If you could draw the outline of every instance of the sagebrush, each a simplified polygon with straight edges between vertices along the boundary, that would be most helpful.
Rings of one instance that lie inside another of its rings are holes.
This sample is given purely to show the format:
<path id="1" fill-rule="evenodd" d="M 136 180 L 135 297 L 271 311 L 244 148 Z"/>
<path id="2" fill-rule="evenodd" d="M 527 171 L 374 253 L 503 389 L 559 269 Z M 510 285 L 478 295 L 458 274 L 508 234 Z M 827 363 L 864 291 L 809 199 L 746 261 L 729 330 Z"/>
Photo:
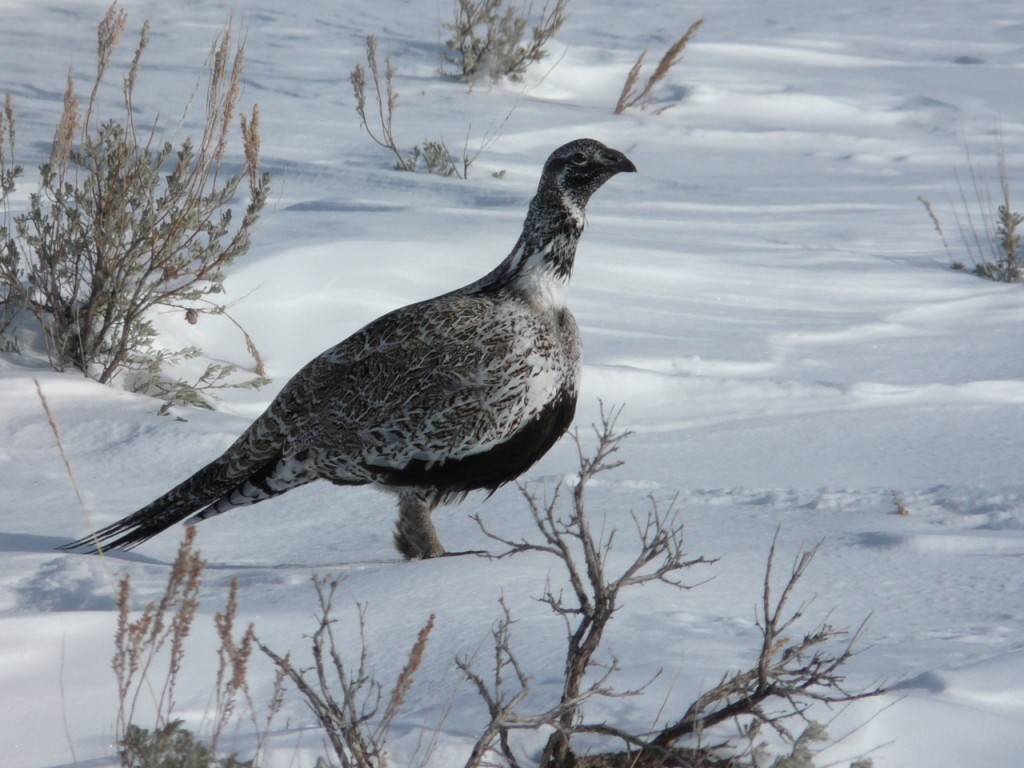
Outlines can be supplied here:
<path id="1" fill-rule="evenodd" d="M 128 731 L 121 743 L 120 759 L 122 768 L 257 768 L 254 760 L 239 760 L 235 754 L 218 757 L 210 746 L 197 739 L 193 733 L 185 728 L 183 720 L 175 720 L 160 728 L 152 730 L 133 725 L 129 726 Z"/>
<path id="2" fill-rule="evenodd" d="M 454 19 L 444 25 L 450 36 L 446 43 L 445 61 L 454 67 L 457 77 L 468 84 L 483 79 L 495 81 L 505 77 L 514 80 L 521 80 L 529 65 L 539 61 L 547 55 L 546 45 L 567 21 L 568 0 L 556 0 L 552 7 L 547 1 L 531 24 L 532 2 L 518 4 L 507 0 L 455 0 L 453 5 Z"/>
<path id="3" fill-rule="evenodd" d="M 456 177 L 464 180 L 469 177 L 469 169 L 477 158 L 496 137 L 497 133 L 511 115 L 511 110 L 498 128 L 485 134 L 475 151 L 470 152 L 468 130 L 460 156 L 455 157 L 443 138 L 427 140 L 407 150 L 401 149 L 394 133 L 394 120 L 400 97 L 395 88 L 394 79 L 396 72 L 390 56 L 385 56 L 383 71 L 378 60 L 378 46 L 376 38 L 371 35 L 366 38 L 366 66 L 357 63 L 349 77 L 355 99 L 355 108 L 363 128 L 374 143 L 392 153 L 395 159 L 393 166 L 395 170 L 413 172 L 423 169 L 428 173 L 444 177 Z M 376 118 L 367 116 L 368 97 L 371 102 L 370 109 L 376 113 Z"/>
<path id="4" fill-rule="evenodd" d="M 938 215 L 930 200 L 919 197 L 942 241 L 954 269 L 965 269 L 969 261 L 976 276 L 1001 282 L 1021 282 L 1024 278 L 1024 254 L 1021 249 L 1021 235 L 1024 230 L 1024 214 L 1015 210 L 1011 200 L 1010 176 L 1004 148 L 1000 139 L 996 148 L 996 173 L 999 189 L 998 197 L 994 197 L 975 164 L 969 148 L 965 147 L 969 178 L 965 180 L 958 171 L 954 170 L 957 187 L 956 197 L 950 196 L 950 208 L 959 233 L 963 256 L 955 254 L 948 241 Z"/>
<path id="5" fill-rule="evenodd" d="M 250 624 L 236 637 L 238 581 L 231 580 L 224 609 L 213 616 L 219 644 L 217 670 L 212 682 L 212 707 L 201 726 L 207 735 L 203 741 L 177 716 L 177 692 L 185 657 L 186 644 L 197 618 L 201 582 L 207 565 L 195 545 L 195 528 L 189 528 L 169 569 L 167 583 L 160 597 L 137 611 L 133 610 L 131 579 L 126 575 L 120 580 L 117 593 L 118 617 L 112 666 L 118 690 L 118 707 L 115 725 L 120 762 L 126 768 L 252 768 L 261 752 L 263 740 L 281 704 L 282 677 L 277 677 L 271 702 L 266 707 L 266 716 L 262 725 L 256 721 L 256 709 L 249 691 L 249 664 L 255 645 L 254 627 Z M 239 715 L 239 701 L 245 704 L 258 737 L 257 754 L 251 761 L 239 761 L 234 755 L 216 758 L 219 741 Z"/>
<path id="6" fill-rule="evenodd" d="M 3 277 L 7 265 L 18 263 L 18 247 L 14 237 L 9 200 L 10 194 L 15 190 L 17 179 L 23 174 L 23 169 L 15 163 L 15 149 L 16 123 L 11 94 L 5 94 L 4 106 L 0 116 L 0 351 L 13 351 L 17 349 L 16 339 L 7 333 L 14 320 L 24 309 L 24 295 L 19 284 L 12 283 Z"/>
<path id="7" fill-rule="evenodd" d="M 168 351 L 158 347 L 151 313 L 157 308 L 171 309 L 193 324 L 201 314 L 225 313 L 226 307 L 212 298 L 224 293 L 225 270 L 250 249 L 251 237 L 269 195 L 269 175 L 259 173 L 259 108 L 240 118 L 244 160 L 239 170 L 229 174 L 225 159 L 241 93 L 244 41 L 236 44 L 229 24 L 215 40 L 208 64 L 204 125 L 199 140 L 186 139 L 176 146 L 159 139 L 155 122 L 147 131 L 138 127 L 132 100 L 143 54 L 149 43 L 149 25 L 144 23 L 123 87 L 123 116 L 100 119 L 97 95 L 128 19 L 114 4 L 99 25 L 96 71 L 91 93 L 83 106 L 69 74 L 49 160 L 40 166 L 39 189 L 31 194 L 27 211 L 13 217 L 13 235 L 7 226 L 0 261 L 0 296 L 6 316 L 28 311 L 40 327 L 51 363 L 58 371 L 72 367 L 106 384 L 121 375 L 127 388 L 161 395 L 173 401 L 209 406 L 199 391 L 224 385 L 233 368 L 210 370 L 191 383 L 166 378 L 164 365 L 190 357 L 190 350 Z M 244 188 L 248 199 L 238 221 L 231 207 Z M 256 357 L 256 375 L 241 386 L 263 385 L 261 361 Z M 15 174 L 4 172 L 4 190 L 11 186 Z M 256 349 L 246 334 L 249 351 Z"/>

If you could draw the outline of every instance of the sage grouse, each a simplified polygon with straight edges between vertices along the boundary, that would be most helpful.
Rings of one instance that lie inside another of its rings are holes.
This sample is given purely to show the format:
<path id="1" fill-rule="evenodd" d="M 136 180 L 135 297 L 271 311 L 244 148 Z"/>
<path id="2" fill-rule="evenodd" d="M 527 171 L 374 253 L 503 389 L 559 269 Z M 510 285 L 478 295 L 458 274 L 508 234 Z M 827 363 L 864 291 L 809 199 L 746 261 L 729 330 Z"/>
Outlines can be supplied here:
<path id="1" fill-rule="evenodd" d="M 398 494 L 399 518 L 394 535 L 397 549 L 409 560 L 445 555 L 430 518 L 438 503 L 460 499 L 475 488 L 492 491 L 521 474 L 546 453 L 568 428 L 574 416 L 580 373 L 580 344 L 577 326 L 564 301 L 589 197 L 615 174 L 637 170 L 624 154 L 588 138 L 562 145 L 548 158 L 519 239 L 511 253 L 489 274 L 458 290 L 389 312 L 308 363 L 284 387 L 262 415 L 217 459 L 144 508 L 64 548 L 128 549 L 188 517 L 190 523 L 269 498 L 320 478 L 341 485 L 374 485 Z"/>

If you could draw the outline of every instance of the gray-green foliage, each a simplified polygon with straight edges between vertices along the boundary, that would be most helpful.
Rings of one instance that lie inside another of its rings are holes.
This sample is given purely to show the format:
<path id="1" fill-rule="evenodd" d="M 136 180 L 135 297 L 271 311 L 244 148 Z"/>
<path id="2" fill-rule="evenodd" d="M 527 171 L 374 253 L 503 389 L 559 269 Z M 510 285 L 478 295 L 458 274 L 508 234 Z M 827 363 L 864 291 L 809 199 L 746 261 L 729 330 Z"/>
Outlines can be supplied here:
<path id="1" fill-rule="evenodd" d="M 955 172 L 959 201 L 951 198 L 950 204 L 963 248 L 973 264 L 973 271 L 976 276 L 1002 282 L 1024 282 L 1024 267 L 1021 250 L 1021 228 L 1024 223 L 1024 214 L 1015 211 L 1011 203 L 1010 182 L 1006 154 L 1000 137 L 996 149 L 996 168 L 999 185 L 999 202 L 993 197 L 985 180 L 980 177 L 969 148 L 965 149 L 970 178 L 968 183 L 959 172 Z M 943 243 L 954 269 L 966 269 L 965 259 L 951 249 L 938 216 L 929 200 L 923 197 L 919 197 Z"/>
<path id="2" fill-rule="evenodd" d="M 106 383 L 120 370 L 150 367 L 154 358 L 153 342 L 157 334 L 146 314 L 158 305 L 185 309 L 209 295 L 223 292 L 224 270 L 250 247 L 250 233 L 266 201 L 269 180 L 264 176 L 254 187 L 242 221 L 234 229 L 232 211 L 228 207 L 246 173 L 237 173 L 218 187 L 200 188 L 196 184 L 197 158 L 191 141 L 186 140 L 176 152 L 169 142 L 155 150 L 139 145 L 120 123 L 108 120 L 71 152 L 65 166 L 42 165 L 40 189 L 30 196 L 29 212 L 15 218 L 17 234 L 27 255 L 20 269 L 29 294 L 29 306 L 43 329 L 53 365 L 59 369 L 70 365 Z"/>
<path id="3" fill-rule="evenodd" d="M 444 177 L 460 176 L 459 170 L 454 161 L 450 152 L 443 141 L 427 141 L 413 148 L 412 158 L 413 163 L 412 168 L 403 168 L 403 170 L 415 170 L 422 158 L 426 172 Z"/>
<path id="4" fill-rule="evenodd" d="M 792 742 L 788 754 L 773 755 L 767 744 L 758 740 L 763 723 L 755 719 L 743 732 L 744 738 L 751 742 L 750 752 L 745 756 L 734 761 L 737 768 L 744 766 L 751 768 L 815 768 L 816 744 L 819 750 L 830 743 L 830 737 L 824 725 L 809 719 L 804 729 Z M 862 757 L 849 764 L 849 768 L 873 768 L 873 761 L 867 757 Z"/>
<path id="5" fill-rule="evenodd" d="M 1014 212 L 1008 202 L 998 205 L 994 241 L 993 258 L 975 264 L 975 273 L 982 277 L 1003 282 L 1020 282 L 1024 277 L 1024 268 L 1022 268 L 1020 251 L 1021 239 L 1019 229 L 1024 222 L 1024 215 Z"/>
<path id="6" fill-rule="evenodd" d="M 225 386 L 231 366 L 210 365 L 195 384 L 171 380 L 161 371 L 163 364 L 193 357 L 190 348 L 176 352 L 161 350 L 151 316 L 156 308 L 177 310 L 192 323 L 203 313 L 223 314 L 226 310 L 208 297 L 224 293 L 225 270 L 250 248 L 251 235 L 269 195 L 269 174 L 259 175 L 259 109 L 241 119 L 245 160 L 233 174 L 223 167 L 227 143 L 241 89 L 242 44 L 232 49 L 230 26 L 216 39 L 209 62 L 205 120 L 199 140 L 186 139 L 176 146 L 157 140 L 156 130 L 138 133 L 132 100 L 140 58 L 149 41 L 148 24 L 144 24 L 133 62 L 124 80 L 124 116 L 118 119 L 93 120 L 97 90 L 126 23 L 126 14 L 112 5 L 98 28 L 97 73 L 91 97 L 82 111 L 70 75 L 50 157 L 41 167 L 38 190 L 29 196 L 28 210 L 11 219 L 4 204 L 0 235 L 0 328 L 22 313 L 38 323 L 52 365 L 58 370 L 75 368 L 105 384 L 128 372 L 130 388 L 167 396 L 169 401 L 210 406 L 198 391 Z M 258 375 L 241 386 L 263 385 L 262 365 L 248 335 L 245 343 L 256 360 Z M 16 168 L 9 172 L 0 164 L 4 203 L 13 186 Z M 237 220 L 231 207 L 246 185 L 245 211 Z M 14 121 L 9 98 L 4 110 L 9 127 Z"/>
<path id="7" fill-rule="evenodd" d="M 209 746 L 197 740 L 191 732 L 183 727 L 183 720 L 173 720 L 164 727 L 150 730 L 130 724 L 120 747 L 119 755 L 122 768 L 254 768 L 254 761 L 241 761 L 234 755 L 218 758 Z"/>
<path id="8" fill-rule="evenodd" d="M 778 757 L 772 765 L 772 768 L 814 768 L 814 756 L 813 745 L 827 742 L 828 736 L 824 726 L 811 720 L 793 743 L 790 754 Z"/>
<path id="9" fill-rule="evenodd" d="M 0 113 L 0 276 L 6 271 L 5 265 L 16 265 L 18 257 L 17 245 L 14 239 L 10 218 L 9 197 L 16 187 L 17 179 L 22 175 L 22 168 L 14 163 L 15 120 L 11 96 L 6 94 L 4 108 Z M 0 277 L 0 352 L 16 348 L 14 341 L 6 336 L 6 331 L 21 309 L 17 301 L 21 291 L 15 291 Z"/>
<path id="10" fill-rule="evenodd" d="M 552 8 L 546 3 L 540 13 L 539 19 L 531 25 L 529 17 L 533 3 L 514 4 L 508 0 L 455 0 L 454 7 L 455 16 L 452 22 L 444 25 L 451 36 L 446 42 L 445 60 L 454 66 L 458 77 L 467 83 L 486 78 L 492 80 L 508 77 L 513 80 L 520 80 L 530 64 L 541 60 L 546 54 L 546 44 L 567 20 L 568 0 L 556 0 Z"/>
<path id="11" fill-rule="evenodd" d="M 126 383 L 126 388 L 134 392 L 159 398 L 164 401 L 158 413 L 165 416 L 173 406 L 180 405 L 211 409 L 211 404 L 205 393 L 226 388 L 256 389 L 269 382 L 265 377 L 257 376 L 238 383 L 232 378 L 238 367 L 230 364 L 208 363 L 202 373 L 190 380 L 170 377 L 164 373 L 166 367 L 202 356 L 202 350 L 192 345 L 175 351 L 157 350 L 146 356 L 143 365 Z"/>

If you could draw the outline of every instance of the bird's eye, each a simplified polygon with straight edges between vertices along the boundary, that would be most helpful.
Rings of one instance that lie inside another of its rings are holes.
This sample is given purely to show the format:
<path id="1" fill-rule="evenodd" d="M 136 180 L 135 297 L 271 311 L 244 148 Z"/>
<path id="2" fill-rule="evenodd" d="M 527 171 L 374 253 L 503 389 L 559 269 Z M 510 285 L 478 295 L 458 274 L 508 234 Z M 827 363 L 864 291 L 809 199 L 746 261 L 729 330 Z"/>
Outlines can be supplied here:
<path id="1" fill-rule="evenodd" d="M 586 163 L 587 159 L 586 155 L 581 152 L 575 152 L 571 157 L 571 162 L 576 165 L 582 165 Z"/>

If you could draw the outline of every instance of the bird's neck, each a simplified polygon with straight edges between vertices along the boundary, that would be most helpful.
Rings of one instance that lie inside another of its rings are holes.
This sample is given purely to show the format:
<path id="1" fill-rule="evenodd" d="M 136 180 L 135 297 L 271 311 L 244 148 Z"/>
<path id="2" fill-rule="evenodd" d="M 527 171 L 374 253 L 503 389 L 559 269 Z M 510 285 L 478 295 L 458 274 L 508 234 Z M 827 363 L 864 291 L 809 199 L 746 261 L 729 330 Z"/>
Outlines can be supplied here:
<path id="1" fill-rule="evenodd" d="M 565 196 L 539 192 L 530 205 L 521 235 L 511 253 L 491 273 L 467 288 L 474 292 L 488 292 L 508 290 L 521 294 L 534 305 L 558 311 L 564 307 L 567 288 L 573 269 L 577 245 L 584 227 L 585 220 L 583 207 Z"/>

